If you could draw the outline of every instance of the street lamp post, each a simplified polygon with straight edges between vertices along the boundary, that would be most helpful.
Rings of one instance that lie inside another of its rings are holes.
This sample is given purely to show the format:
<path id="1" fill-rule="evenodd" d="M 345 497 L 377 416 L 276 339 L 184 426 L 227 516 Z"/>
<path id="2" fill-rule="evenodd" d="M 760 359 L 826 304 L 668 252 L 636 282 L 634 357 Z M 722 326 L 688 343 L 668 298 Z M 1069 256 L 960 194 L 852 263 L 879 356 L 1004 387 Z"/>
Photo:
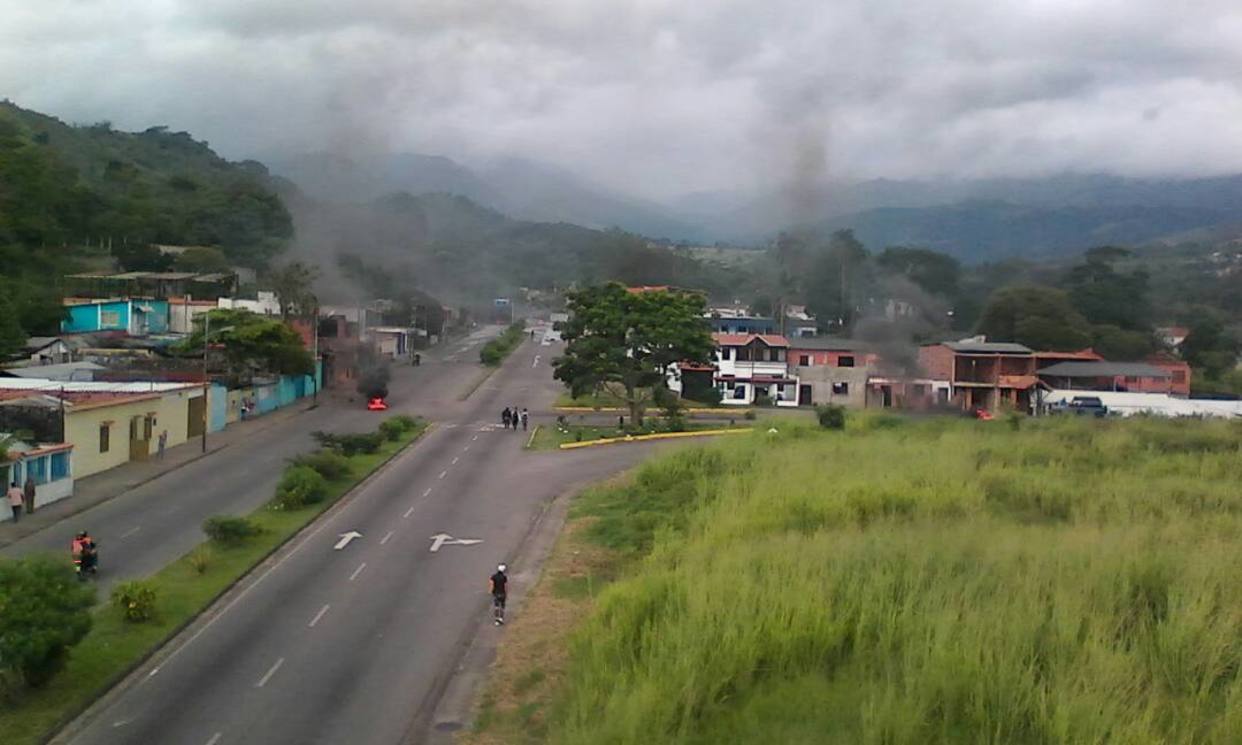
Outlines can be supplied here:
<path id="1" fill-rule="evenodd" d="M 210 323 L 210 310 L 204 316 L 203 376 L 203 423 L 201 441 L 201 452 L 207 453 L 207 434 L 209 422 L 209 395 L 210 383 L 208 375 L 208 358 Z"/>

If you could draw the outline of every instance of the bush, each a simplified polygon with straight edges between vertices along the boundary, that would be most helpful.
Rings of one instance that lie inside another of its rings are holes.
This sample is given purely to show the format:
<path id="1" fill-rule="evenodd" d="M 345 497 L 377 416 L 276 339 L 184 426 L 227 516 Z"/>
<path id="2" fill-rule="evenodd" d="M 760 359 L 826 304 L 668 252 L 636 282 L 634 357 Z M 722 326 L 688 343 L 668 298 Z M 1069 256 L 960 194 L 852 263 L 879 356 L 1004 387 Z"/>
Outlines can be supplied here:
<path id="1" fill-rule="evenodd" d="M 42 557 L 18 560 L 0 560 L 0 668 L 18 673 L 28 686 L 37 687 L 46 683 L 63 667 L 70 647 L 82 639 L 90 629 L 92 621 L 90 609 L 94 602 L 94 588 L 77 580 L 71 568 L 61 561 Z"/>
<path id="2" fill-rule="evenodd" d="M 296 457 L 290 461 L 293 466 L 305 466 L 314 470 L 327 480 L 334 480 L 343 478 L 350 473 L 350 464 L 347 458 L 334 450 L 325 449 Z"/>
<path id="3" fill-rule="evenodd" d="M 327 495 L 327 482 L 319 472 L 307 466 L 295 465 L 286 469 L 276 489 L 275 504 L 279 509 L 296 509 L 322 501 Z"/>
<path id="4" fill-rule="evenodd" d="M 846 411 L 844 407 L 839 405 L 829 404 L 816 407 L 816 412 L 819 423 L 824 429 L 839 430 L 844 429 L 846 422 Z"/>
<path id="5" fill-rule="evenodd" d="M 312 437 L 322 446 L 336 451 L 350 457 L 359 453 L 371 454 L 376 452 L 383 443 L 385 437 L 380 433 L 365 433 L 339 434 L 317 431 L 312 433 Z"/>
<path id="6" fill-rule="evenodd" d="M 218 515 L 207 518 L 203 524 L 203 532 L 213 541 L 225 546 L 237 545 L 244 542 L 251 537 L 260 533 L 261 529 L 248 518 L 228 515 Z"/>
<path id="7" fill-rule="evenodd" d="M 743 417 L 745 420 L 752 421 L 756 420 L 757 416 L 753 410 L 748 410 L 744 412 Z"/>
<path id="8" fill-rule="evenodd" d="M 498 366 L 509 353 L 520 344 L 525 336 L 524 329 L 524 322 L 515 322 L 498 337 L 487 342 L 480 350 L 480 359 L 483 364 L 490 366 Z"/>
<path id="9" fill-rule="evenodd" d="M 398 441 L 407 429 L 399 422 L 390 419 L 382 422 L 379 426 L 379 432 L 387 441 Z"/>
<path id="10" fill-rule="evenodd" d="M 394 415 L 385 421 L 395 423 L 400 426 L 402 432 L 412 431 L 418 427 L 419 421 L 417 418 L 406 415 Z"/>
<path id="11" fill-rule="evenodd" d="M 702 390 L 694 395 L 693 400 L 709 407 L 716 407 L 720 406 L 723 399 L 723 394 L 718 388 L 710 387 Z"/>
<path id="12" fill-rule="evenodd" d="M 113 605 L 121 610 L 123 618 L 128 622 L 137 623 L 145 622 L 154 618 L 157 595 L 155 590 L 149 582 L 141 580 L 133 580 L 119 584 L 113 588 L 111 598 Z"/>
<path id="13" fill-rule="evenodd" d="M 754 405 L 760 407 L 769 407 L 773 405 L 771 397 L 765 394 L 756 394 L 754 401 Z"/>
<path id="14" fill-rule="evenodd" d="M 209 546 L 205 545 L 201 545 L 189 554 L 188 560 L 191 567 L 197 574 L 201 575 L 206 573 L 214 559 L 214 555 Z"/>

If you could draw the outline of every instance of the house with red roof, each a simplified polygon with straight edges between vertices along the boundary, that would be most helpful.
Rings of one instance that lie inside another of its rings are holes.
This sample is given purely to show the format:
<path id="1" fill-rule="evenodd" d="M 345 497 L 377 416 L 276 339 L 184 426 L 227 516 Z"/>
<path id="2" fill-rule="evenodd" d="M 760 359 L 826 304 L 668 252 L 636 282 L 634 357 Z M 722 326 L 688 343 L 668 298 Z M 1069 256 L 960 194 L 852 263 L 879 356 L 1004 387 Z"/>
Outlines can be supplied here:
<path id="1" fill-rule="evenodd" d="M 765 398 L 778 406 L 798 406 L 798 377 L 789 372 L 788 359 L 790 343 L 786 337 L 773 334 L 733 334 L 715 333 L 712 337 L 716 343 L 715 363 L 716 367 L 715 382 L 722 395 L 722 403 L 728 405 L 749 405 Z"/>

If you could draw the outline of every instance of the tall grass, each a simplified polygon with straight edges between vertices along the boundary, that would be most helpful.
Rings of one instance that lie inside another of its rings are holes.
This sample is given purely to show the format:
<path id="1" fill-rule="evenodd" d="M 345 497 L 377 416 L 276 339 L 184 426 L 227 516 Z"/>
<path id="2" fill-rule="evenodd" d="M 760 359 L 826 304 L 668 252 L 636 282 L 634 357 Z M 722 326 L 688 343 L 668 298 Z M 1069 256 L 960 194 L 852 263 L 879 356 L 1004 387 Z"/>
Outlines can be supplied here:
<path id="1" fill-rule="evenodd" d="M 595 539 L 638 558 L 628 577 L 607 589 L 574 638 L 571 671 L 550 737 L 564 743 L 1238 743 L 1242 734 L 1242 429 L 1224 422 L 1100 421 L 1028 422 L 1018 432 L 1001 423 L 859 421 L 842 434 L 794 427 L 672 455 L 644 467 L 630 486 L 588 494 L 576 509 L 595 516 Z"/>

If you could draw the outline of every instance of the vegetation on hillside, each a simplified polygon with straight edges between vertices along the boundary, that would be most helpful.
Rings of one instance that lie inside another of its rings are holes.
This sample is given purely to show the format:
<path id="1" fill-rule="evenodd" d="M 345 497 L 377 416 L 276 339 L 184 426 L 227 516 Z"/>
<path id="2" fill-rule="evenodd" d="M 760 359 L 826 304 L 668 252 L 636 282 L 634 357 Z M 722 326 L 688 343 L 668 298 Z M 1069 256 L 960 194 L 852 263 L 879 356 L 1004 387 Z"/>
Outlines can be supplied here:
<path id="1" fill-rule="evenodd" d="M 574 509 L 598 544 L 635 561 L 623 580 L 605 589 L 573 637 L 568 670 L 550 718 L 528 732 L 548 726 L 546 741 L 607 743 L 812 742 L 820 743 L 1095 742 L 1234 742 L 1242 727 L 1242 580 L 1235 558 L 1242 549 L 1238 428 L 1224 422 L 1054 420 L 1021 427 L 942 420 L 861 419 L 842 432 L 780 426 L 781 431 L 683 452 L 650 463 L 625 487 L 592 492 Z"/>

